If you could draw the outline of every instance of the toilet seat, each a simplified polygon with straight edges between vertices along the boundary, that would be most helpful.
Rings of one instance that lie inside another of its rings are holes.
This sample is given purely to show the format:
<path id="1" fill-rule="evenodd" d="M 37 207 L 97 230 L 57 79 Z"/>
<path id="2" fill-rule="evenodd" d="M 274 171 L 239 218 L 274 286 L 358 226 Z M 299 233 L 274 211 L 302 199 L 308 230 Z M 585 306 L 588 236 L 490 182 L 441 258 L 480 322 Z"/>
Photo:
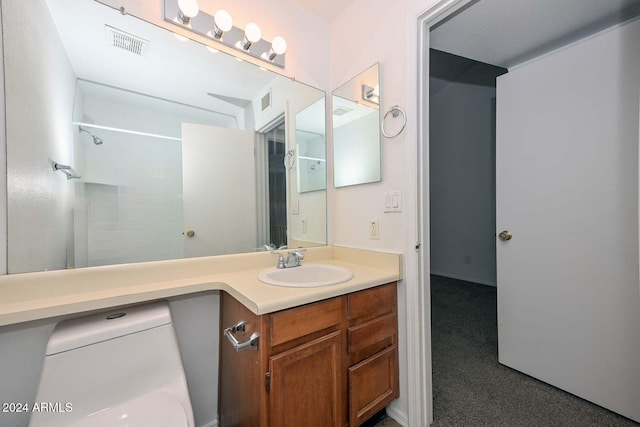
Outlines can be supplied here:
<path id="1" fill-rule="evenodd" d="M 75 423 L 70 427 L 189 427 L 185 411 L 181 403 L 174 397 L 164 392 L 151 392 L 133 400 L 92 414 Z"/>

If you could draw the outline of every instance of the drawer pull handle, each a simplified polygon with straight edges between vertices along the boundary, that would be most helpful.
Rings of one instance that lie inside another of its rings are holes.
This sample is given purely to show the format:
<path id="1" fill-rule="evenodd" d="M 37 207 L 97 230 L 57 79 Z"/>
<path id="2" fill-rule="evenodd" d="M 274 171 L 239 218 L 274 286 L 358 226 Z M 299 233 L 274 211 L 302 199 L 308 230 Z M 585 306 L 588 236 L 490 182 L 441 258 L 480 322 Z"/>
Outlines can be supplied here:
<path id="1" fill-rule="evenodd" d="M 245 321 L 241 321 L 230 327 L 224 329 L 224 334 L 231 343 L 237 352 L 251 349 L 257 351 L 259 343 L 259 336 L 256 332 L 252 333 L 252 334 L 248 340 L 240 342 L 235 335 L 236 332 L 240 333 L 244 335 L 245 331 Z"/>

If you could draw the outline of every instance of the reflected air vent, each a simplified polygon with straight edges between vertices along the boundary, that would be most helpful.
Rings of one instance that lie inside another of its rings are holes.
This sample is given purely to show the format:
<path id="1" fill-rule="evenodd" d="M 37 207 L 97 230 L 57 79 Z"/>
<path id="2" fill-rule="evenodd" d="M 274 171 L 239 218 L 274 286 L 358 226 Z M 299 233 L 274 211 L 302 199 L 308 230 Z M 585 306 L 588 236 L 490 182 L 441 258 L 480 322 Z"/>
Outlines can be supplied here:
<path id="1" fill-rule="evenodd" d="M 148 50 L 149 45 L 149 41 L 106 25 L 105 26 L 105 32 L 106 42 L 111 46 L 122 49 L 140 56 L 144 56 Z"/>
<path id="2" fill-rule="evenodd" d="M 269 92 L 264 95 L 261 99 L 261 110 L 262 112 L 266 111 L 270 106 L 271 108 L 271 89 Z"/>
<path id="3" fill-rule="evenodd" d="M 353 111 L 354 110 L 349 108 L 343 107 L 336 107 L 333 111 L 333 115 L 338 116 L 342 116 L 349 113 Z"/>

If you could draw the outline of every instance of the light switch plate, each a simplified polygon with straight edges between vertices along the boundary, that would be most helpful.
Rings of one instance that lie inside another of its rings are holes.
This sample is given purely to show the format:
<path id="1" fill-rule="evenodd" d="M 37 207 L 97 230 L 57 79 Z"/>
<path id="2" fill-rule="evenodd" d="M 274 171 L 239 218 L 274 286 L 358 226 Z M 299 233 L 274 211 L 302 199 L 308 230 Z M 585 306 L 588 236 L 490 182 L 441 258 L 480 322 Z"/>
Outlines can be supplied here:
<path id="1" fill-rule="evenodd" d="M 384 200 L 385 206 L 384 213 L 402 212 L 402 198 L 401 191 L 391 191 L 384 193 Z"/>
<path id="2" fill-rule="evenodd" d="M 292 215 L 299 215 L 299 200 L 294 200 L 292 203 Z"/>

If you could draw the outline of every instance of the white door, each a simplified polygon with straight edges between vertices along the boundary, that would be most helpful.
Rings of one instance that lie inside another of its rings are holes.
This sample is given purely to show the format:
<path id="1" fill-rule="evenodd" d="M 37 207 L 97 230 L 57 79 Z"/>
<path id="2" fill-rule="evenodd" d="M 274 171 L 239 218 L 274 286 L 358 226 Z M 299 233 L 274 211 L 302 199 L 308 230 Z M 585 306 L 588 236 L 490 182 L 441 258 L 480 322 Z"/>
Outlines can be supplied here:
<path id="1" fill-rule="evenodd" d="M 191 124 L 182 124 L 182 133 L 183 201 L 185 232 L 185 256 L 190 257 L 247 252 L 255 250 L 257 243 L 256 192 L 256 174 L 254 154 L 254 132 L 250 131 Z"/>
<path id="2" fill-rule="evenodd" d="M 504 364 L 633 419 L 640 420 L 640 294 L 638 290 L 638 89 L 640 85 L 640 22 L 613 30 L 517 68 L 497 79 L 497 232 L 508 229 L 514 237 L 508 241 L 497 240 L 498 287 L 499 361 Z"/>

